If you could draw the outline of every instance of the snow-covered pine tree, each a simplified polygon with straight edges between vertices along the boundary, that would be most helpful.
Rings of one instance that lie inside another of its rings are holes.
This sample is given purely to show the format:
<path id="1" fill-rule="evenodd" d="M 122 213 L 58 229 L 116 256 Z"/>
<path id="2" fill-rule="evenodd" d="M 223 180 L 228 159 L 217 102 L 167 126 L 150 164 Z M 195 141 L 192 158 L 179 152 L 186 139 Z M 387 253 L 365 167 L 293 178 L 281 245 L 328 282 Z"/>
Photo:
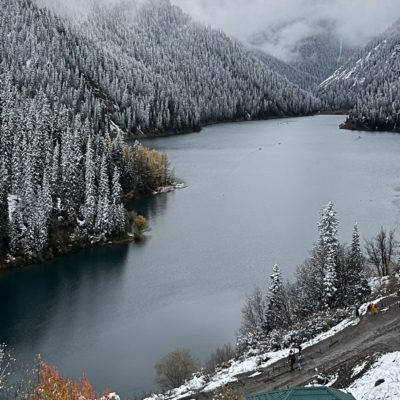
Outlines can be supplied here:
<path id="1" fill-rule="evenodd" d="M 288 298 L 279 266 L 276 263 L 273 267 L 273 271 L 270 277 L 270 284 L 266 300 L 265 317 L 264 319 L 265 329 L 268 332 L 275 329 L 284 327 L 291 323 L 291 315 Z"/>
<path id="2" fill-rule="evenodd" d="M 92 137 L 90 134 L 87 141 L 86 149 L 85 170 L 85 195 L 83 213 L 84 218 L 86 227 L 91 234 L 94 228 L 96 213 L 96 202 L 97 198 L 95 180 L 96 176 L 95 165 L 95 159 L 93 147 L 92 142 Z"/>
<path id="3" fill-rule="evenodd" d="M 42 188 L 38 196 L 38 200 L 34 211 L 36 215 L 35 222 L 35 240 L 34 249 L 36 254 L 40 254 L 47 246 L 48 242 L 48 237 L 49 223 L 53 209 L 51 189 L 51 165 L 49 162 L 46 166 L 43 176 Z"/>
<path id="4" fill-rule="evenodd" d="M 111 195 L 111 220 L 112 218 L 111 226 L 111 230 L 113 234 L 117 235 L 123 233 L 125 230 L 125 211 L 124 207 L 122 203 L 122 190 L 120 182 L 120 175 L 119 170 L 117 166 L 115 166 L 112 179 L 112 184 L 111 186 L 112 190 Z"/>
<path id="5" fill-rule="evenodd" d="M 349 257 L 349 265 L 348 267 L 351 272 L 351 275 L 349 285 L 349 290 L 351 297 L 351 302 L 361 302 L 365 300 L 369 295 L 371 291 L 370 287 L 368 283 L 367 276 L 365 269 L 365 262 L 364 257 L 361 250 L 360 239 L 357 222 L 356 222 L 353 229 L 352 240 L 350 252 Z"/>
<path id="6" fill-rule="evenodd" d="M 110 188 L 108 171 L 107 164 L 107 156 L 105 150 L 102 157 L 101 165 L 99 181 L 99 186 L 97 207 L 96 214 L 95 226 L 95 230 L 98 235 L 104 239 L 110 235 L 112 226 L 112 215 L 110 201 Z"/>
<path id="7" fill-rule="evenodd" d="M 9 229 L 9 222 L 8 199 L 8 186 L 7 182 L 8 180 L 8 176 L 4 160 L 0 152 L 0 214 L 0 252 L 4 246 L 3 240 L 7 237 Z M 0 134 L 1 136 L 1 129 Z"/>
<path id="8" fill-rule="evenodd" d="M 323 275 L 323 285 L 324 289 L 323 294 L 323 303 L 326 308 L 330 307 L 334 304 L 336 299 L 335 297 L 337 289 L 336 284 L 336 274 L 337 252 L 339 243 L 337 237 L 338 224 L 333 203 L 329 202 L 326 207 L 322 210 L 320 220 L 318 226 L 320 236 L 318 245 Z"/>

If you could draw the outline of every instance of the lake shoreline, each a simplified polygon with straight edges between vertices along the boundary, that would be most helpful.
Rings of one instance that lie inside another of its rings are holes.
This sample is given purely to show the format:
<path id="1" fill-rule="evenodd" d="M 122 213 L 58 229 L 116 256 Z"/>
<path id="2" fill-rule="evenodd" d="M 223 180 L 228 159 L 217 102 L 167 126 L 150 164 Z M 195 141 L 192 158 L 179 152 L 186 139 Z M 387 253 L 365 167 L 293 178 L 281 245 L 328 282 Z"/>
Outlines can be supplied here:
<path id="1" fill-rule="evenodd" d="M 358 124 L 353 120 L 348 117 L 345 122 L 339 125 L 339 128 L 343 130 L 366 132 L 375 132 L 379 133 L 381 132 L 396 133 L 400 133 L 400 128 L 398 128 L 390 130 L 382 128 L 376 127 L 376 129 L 372 129 L 372 128 L 366 125 L 360 125 Z"/>
<path id="2" fill-rule="evenodd" d="M 259 118 L 244 118 L 228 120 L 220 121 L 213 121 L 205 123 L 198 127 L 190 129 L 185 129 L 181 131 L 175 132 L 150 132 L 145 134 L 142 132 L 139 134 L 128 133 L 126 137 L 127 140 L 155 139 L 192 134 L 195 133 L 200 133 L 205 128 L 212 126 L 216 126 L 224 124 L 233 124 L 246 122 L 250 122 L 278 120 L 295 118 L 299 118 L 315 116 L 322 115 L 346 115 L 345 113 L 337 114 L 322 114 L 321 110 L 316 112 L 307 114 L 303 114 L 284 116 L 274 116 Z"/>
<path id="3" fill-rule="evenodd" d="M 134 242 L 137 240 L 133 234 L 128 234 L 118 238 L 114 238 L 107 241 L 99 241 L 91 243 L 90 242 L 86 242 L 79 244 L 70 244 L 64 247 L 58 248 L 57 250 L 53 248 L 48 249 L 45 253 L 39 256 L 30 258 L 28 257 L 13 257 L 0 260 L 0 272 L 16 269 L 20 269 L 52 261 L 58 258 L 85 250 L 103 247 L 127 244 Z"/>
<path id="4" fill-rule="evenodd" d="M 54 247 L 48 248 L 44 253 L 39 256 L 33 257 L 15 257 L 10 256 L 6 257 L 0 257 L 0 272 L 14 269 L 18 269 L 52 261 L 60 257 L 79 252 L 85 250 L 97 248 L 128 244 L 142 240 L 141 236 L 135 233 L 127 232 L 125 234 L 118 237 L 110 238 L 108 240 L 88 241 L 90 240 L 78 243 L 58 243 L 56 248 Z M 158 188 L 154 191 L 142 197 L 136 197 L 126 200 L 136 200 L 139 198 L 143 198 L 155 196 L 159 194 L 168 193 L 188 187 L 182 182 L 172 182 L 171 184 Z"/>

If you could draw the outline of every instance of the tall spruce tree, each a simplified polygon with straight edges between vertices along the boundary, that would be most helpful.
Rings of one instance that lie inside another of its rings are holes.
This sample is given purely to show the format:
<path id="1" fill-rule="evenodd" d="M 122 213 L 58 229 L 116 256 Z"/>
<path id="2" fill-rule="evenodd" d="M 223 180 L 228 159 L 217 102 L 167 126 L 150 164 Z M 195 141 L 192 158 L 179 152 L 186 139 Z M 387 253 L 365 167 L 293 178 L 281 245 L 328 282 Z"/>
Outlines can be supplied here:
<path id="1" fill-rule="evenodd" d="M 117 166 L 115 166 L 112 179 L 112 183 L 111 188 L 112 188 L 111 195 L 111 216 L 112 220 L 111 227 L 112 232 L 117 235 L 123 233 L 125 230 L 125 211 L 124 207 L 122 203 L 122 190 L 120 182 L 120 175 L 119 170 Z"/>
<path id="2" fill-rule="evenodd" d="M 320 236 L 318 245 L 319 249 L 322 270 L 323 272 L 323 303 L 326 308 L 330 307 L 335 304 L 337 287 L 336 286 L 336 276 L 337 252 L 339 243 L 337 237 L 338 224 L 333 203 L 329 202 L 326 207 L 322 211 L 318 227 Z"/>
<path id="3" fill-rule="evenodd" d="M 357 223 L 355 223 L 353 230 L 351 247 L 349 257 L 349 270 L 351 271 L 351 275 L 348 282 L 349 290 L 352 302 L 361 302 L 365 300 L 370 295 L 371 291 L 367 278 L 365 268 L 365 260 L 361 250 L 360 237 Z"/>
<path id="4" fill-rule="evenodd" d="M 264 317 L 265 325 L 265 329 L 269 331 L 287 326 L 291 321 L 291 316 L 288 298 L 279 266 L 276 263 L 273 267 L 273 271 L 270 277 L 270 284 L 266 300 L 265 319 Z"/>
<path id="5" fill-rule="evenodd" d="M 110 229 L 112 226 L 112 214 L 110 204 L 110 188 L 108 171 L 107 166 L 107 157 L 104 151 L 101 163 L 99 182 L 99 192 L 96 215 L 95 230 L 98 234 L 104 238 L 110 235 Z"/>

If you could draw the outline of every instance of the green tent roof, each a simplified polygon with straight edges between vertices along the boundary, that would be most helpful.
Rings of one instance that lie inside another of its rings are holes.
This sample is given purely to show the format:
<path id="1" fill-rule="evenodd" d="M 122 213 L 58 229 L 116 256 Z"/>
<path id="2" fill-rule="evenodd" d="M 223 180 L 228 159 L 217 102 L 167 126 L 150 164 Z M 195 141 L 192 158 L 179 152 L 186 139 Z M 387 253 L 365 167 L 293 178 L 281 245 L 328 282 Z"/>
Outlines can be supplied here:
<path id="1" fill-rule="evenodd" d="M 246 400 L 355 400 L 353 396 L 333 388 L 320 386 L 322 387 L 293 388 L 291 389 L 275 391 L 256 395 L 247 396 Z"/>

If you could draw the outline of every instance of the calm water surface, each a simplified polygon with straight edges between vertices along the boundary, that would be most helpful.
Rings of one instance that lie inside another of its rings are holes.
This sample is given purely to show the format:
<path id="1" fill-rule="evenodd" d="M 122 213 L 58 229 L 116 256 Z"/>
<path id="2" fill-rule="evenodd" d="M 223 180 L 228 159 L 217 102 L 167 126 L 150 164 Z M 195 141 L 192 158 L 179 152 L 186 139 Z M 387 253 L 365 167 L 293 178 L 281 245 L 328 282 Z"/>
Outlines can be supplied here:
<path id="1" fill-rule="evenodd" d="M 99 390 L 109 386 L 127 397 L 153 389 L 153 366 L 160 357 L 180 346 L 189 347 L 201 361 L 218 345 L 233 341 L 240 322 L 240 310 L 246 295 L 251 292 L 255 284 L 265 285 L 272 266 L 277 261 L 289 279 L 317 238 L 316 225 L 320 208 L 330 200 L 334 201 L 340 222 L 340 236 L 343 241 L 350 241 L 353 223 L 357 219 L 362 236 L 372 236 L 381 226 L 398 227 L 400 194 L 400 135 L 341 132 L 337 127 L 343 118 L 335 116 L 318 117 L 219 125 L 204 129 L 201 133 L 153 140 L 143 143 L 167 152 L 178 176 L 189 185 L 186 189 L 137 202 L 134 206 L 150 220 L 152 230 L 141 244 L 96 249 L 68 256 L 46 264 L 0 274 L 0 339 L 13 348 L 19 360 L 29 362 L 38 354 L 51 363 L 58 365 L 63 373 L 76 378 L 84 371 Z"/>

